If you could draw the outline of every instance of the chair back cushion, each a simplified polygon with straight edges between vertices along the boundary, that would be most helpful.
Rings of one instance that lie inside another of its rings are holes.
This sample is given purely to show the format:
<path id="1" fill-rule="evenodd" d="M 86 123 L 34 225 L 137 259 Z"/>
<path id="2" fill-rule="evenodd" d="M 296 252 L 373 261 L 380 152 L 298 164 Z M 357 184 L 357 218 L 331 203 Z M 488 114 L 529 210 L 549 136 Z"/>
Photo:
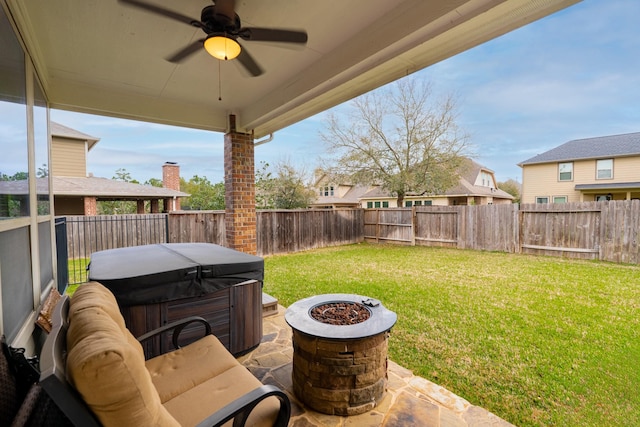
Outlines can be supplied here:
<path id="1" fill-rule="evenodd" d="M 67 335 L 67 370 L 72 384 L 104 426 L 121 427 L 125 425 L 152 426 L 179 426 L 177 422 L 162 405 L 149 373 L 146 368 L 142 347 L 127 329 L 113 294 L 102 285 L 96 282 L 89 282 L 78 287 L 70 302 L 69 315 L 69 329 Z"/>

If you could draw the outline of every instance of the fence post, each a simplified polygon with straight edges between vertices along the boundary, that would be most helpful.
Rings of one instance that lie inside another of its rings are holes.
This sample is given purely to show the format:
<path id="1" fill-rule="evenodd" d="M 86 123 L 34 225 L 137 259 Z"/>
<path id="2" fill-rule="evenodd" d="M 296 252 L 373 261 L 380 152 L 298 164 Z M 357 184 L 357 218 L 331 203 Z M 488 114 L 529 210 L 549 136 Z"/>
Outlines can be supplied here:
<path id="1" fill-rule="evenodd" d="M 169 240 L 169 213 L 165 213 L 165 222 L 165 241 L 166 243 L 170 243 Z"/>
<path id="2" fill-rule="evenodd" d="M 415 232 L 416 228 L 416 210 L 415 206 L 412 206 L 412 210 L 411 233 L 411 246 L 415 246 L 416 244 Z"/>

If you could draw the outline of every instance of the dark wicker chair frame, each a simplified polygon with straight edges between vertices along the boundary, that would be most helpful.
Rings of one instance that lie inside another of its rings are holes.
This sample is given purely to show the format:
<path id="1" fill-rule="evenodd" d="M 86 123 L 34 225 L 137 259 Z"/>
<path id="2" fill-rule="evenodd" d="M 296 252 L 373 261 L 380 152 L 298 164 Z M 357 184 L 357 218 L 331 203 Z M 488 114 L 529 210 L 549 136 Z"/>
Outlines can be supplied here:
<path id="1" fill-rule="evenodd" d="M 45 342 L 40 358 L 40 367 L 41 371 L 40 384 L 54 402 L 75 426 L 89 427 L 100 426 L 99 421 L 84 402 L 79 394 L 67 380 L 66 371 L 66 335 L 69 325 L 68 315 L 69 305 L 69 296 L 63 296 L 55 309 L 52 321 L 53 327 Z M 291 408 L 288 396 L 276 386 L 270 385 L 263 385 L 230 403 L 201 422 L 197 427 L 212 426 L 219 426 L 233 419 L 233 427 L 244 426 L 247 419 L 253 408 L 267 397 L 274 396 L 280 400 L 280 408 L 275 427 L 286 427 L 290 418 Z M 189 324 L 196 322 L 204 323 L 207 335 L 211 333 L 210 325 L 201 317 L 190 317 L 179 321 L 171 323 L 145 334 L 137 339 L 142 342 L 168 330 L 173 330 L 173 343 L 175 348 L 180 348 L 177 344 L 180 332 Z"/>

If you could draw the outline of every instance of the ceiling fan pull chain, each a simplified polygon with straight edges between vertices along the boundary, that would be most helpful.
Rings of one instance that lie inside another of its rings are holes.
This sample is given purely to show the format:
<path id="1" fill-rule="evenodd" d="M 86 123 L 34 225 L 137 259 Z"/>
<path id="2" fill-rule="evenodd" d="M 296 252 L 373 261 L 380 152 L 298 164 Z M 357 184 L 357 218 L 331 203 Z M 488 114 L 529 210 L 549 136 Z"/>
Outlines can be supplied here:
<path id="1" fill-rule="evenodd" d="M 218 63 L 219 72 L 218 73 L 218 84 L 219 96 L 218 100 L 221 101 L 222 101 L 221 92 L 221 61 L 217 61 Z"/>

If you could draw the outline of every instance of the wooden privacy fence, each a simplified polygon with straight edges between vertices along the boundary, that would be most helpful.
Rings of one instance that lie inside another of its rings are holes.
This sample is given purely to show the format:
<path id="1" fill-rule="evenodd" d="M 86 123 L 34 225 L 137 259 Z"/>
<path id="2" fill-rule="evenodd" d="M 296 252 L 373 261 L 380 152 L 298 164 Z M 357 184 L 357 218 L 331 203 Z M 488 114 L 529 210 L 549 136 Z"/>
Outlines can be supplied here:
<path id="1" fill-rule="evenodd" d="M 362 242 L 364 240 L 362 227 L 364 211 L 360 209 L 305 210 L 266 210 L 257 212 L 257 253 L 262 256 L 273 254 L 294 252 L 317 248 Z"/>
<path id="2" fill-rule="evenodd" d="M 256 225 L 257 231 L 257 254 L 261 256 L 273 254 L 293 252 L 323 247 L 362 242 L 363 238 L 362 225 L 363 209 L 312 210 L 265 210 L 257 211 Z M 187 211 L 170 213 L 168 218 L 169 241 L 182 243 L 191 242 L 205 242 L 226 245 L 224 211 Z"/>
<path id="3" fill-rule="evenodd" d="M 422 206 L 410 208 L 375 209 L 365 211 L 365 240 L 370 241 L 386 241 L 425 246 L 435 246 L 498 251 L 515 252 L 517 245 L 517 205 L 457 206 Z"/>
<path id="4" fill-rule="evenodd" d="M 183 243 L 202 242 L 218 244 L 222 246 L 226 246 L 225 220 L 225 211 L 190 211 L 172 212 L 168 214 L 168 241 L 174 243 Z"/>
<path id="5" fill-rule="evenodd" d="M 640 263 L 640 200 L 624 201 L 594 202 L 559 204 L 492 205 L 472 206 L 439 206 L 387 209 L 371 209 L 366 211 L 364 221 L 365 241 L 385 241 L 409 244 L 510 252 L 515 252 L 588 259 L 596 259 L 625 263 Z"/>
<path id="6" fill-rule="evenodd" d="M 66 228 L 68 259 L 72 260 L 69 275 L 69 284 L 81 283 L 87 280 L 86 269 L 91 252 L 122 247 L 169 242 L 174 243 L 205 242 L 226 246 L 224 211 L 186 211 L 163 214 L 92 216 L 66 216 Z M 257 254 L 263 256 L 272 254 L 293 252 L 316 248 L 363 242 L 363 209 L 337 209 L 335 210 L 273 210 L 257 212 Z"/>

